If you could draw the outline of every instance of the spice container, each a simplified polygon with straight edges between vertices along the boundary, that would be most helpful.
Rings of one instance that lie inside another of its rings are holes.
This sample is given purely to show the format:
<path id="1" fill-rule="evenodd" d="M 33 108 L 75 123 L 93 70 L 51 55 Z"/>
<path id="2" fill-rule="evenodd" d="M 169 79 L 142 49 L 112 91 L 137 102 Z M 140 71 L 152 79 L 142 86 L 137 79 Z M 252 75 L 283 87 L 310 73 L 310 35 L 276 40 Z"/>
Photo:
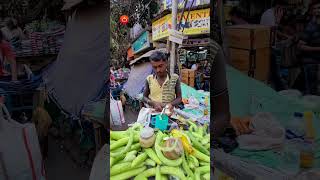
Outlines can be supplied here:
<path id="1" fill-rule="evenodd" d="M 304 142 L 303 147 L 300 153 L 300 167 L 304 169 L 312 168 L 314 164 L 314 143 L 312 139 L 306 139 Z"/>
<path id="2" fill-rule="evenodd" d="M 140 134 L 140 143 L 141 147 L 145 148 L 149 148 L 153 146 L 155 141 L 156 136 L 155 138 L 154 130 L 152 128 L 148 127 L 147 127 L 143 129 Z"/>

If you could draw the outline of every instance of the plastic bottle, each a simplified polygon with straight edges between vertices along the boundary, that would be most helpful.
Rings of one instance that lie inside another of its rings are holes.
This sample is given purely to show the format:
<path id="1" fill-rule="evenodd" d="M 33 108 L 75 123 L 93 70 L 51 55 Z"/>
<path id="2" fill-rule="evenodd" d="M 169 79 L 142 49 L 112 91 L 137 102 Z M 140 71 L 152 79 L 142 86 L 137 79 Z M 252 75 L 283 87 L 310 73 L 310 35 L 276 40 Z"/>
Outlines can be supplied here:
<path id="1" fill-rule="evenodd" d="M 208 106 L 209 102 L 209 97 L 207 96 L 205 96 L 205 101 L 204 101 L 206 106 Z"/>
<path id="2" fill-rule="evenodd" d="M 306 126 L 306 135 L 300 154 L 300 167 L 303 168 L 312 168 L 314 164 L 314 159 L 315 141 L 315 133 L 313 125 L 313 116 L 312 112 L 305 112 L 304 114 L 304 118 Z"/>
<path id="3" fill-rule="evenodd" d="M 294 115 L 294 117 L 291 122 L 288 128 L 290 128 L 288 129 L 296 135 L 296 136 L 301 137 L 305 135 L 305 123 L 303 118 L 303 114 L 299 112 L 295 112 Z"/>

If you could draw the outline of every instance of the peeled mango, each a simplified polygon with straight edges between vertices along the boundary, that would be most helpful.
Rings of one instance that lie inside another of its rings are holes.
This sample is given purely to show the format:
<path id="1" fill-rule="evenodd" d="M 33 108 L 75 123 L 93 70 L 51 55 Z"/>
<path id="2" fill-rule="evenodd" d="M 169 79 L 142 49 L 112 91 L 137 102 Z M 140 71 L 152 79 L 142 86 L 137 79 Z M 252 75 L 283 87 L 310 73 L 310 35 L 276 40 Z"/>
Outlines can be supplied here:
<path id="1" fill-rule="evenodd" d="M 180 158 L 184 151 L 183 146 L 180 139 L 176 138 L 169 138 L 165 140 L 164 144 L 164 148 L 168 148 L 169 149 L 168 151 L 164 150 L 163 151 L 164 156 L 169 159 L 174 160 Z M 176 147 L 173 147 L 174 146 Z"/>

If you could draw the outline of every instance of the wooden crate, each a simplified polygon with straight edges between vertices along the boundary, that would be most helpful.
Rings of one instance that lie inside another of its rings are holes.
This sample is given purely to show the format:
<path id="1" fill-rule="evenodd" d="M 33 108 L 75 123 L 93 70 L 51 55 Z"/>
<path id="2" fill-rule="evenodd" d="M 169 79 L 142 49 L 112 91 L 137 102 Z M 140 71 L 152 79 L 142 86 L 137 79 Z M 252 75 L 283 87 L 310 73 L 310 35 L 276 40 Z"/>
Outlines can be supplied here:
<path id="1" fill-rule="evenodd" d="M 190 77 L 189 78 L 189 83 L 187 84 L 191 87 L 194 87 L 195 85 L 195 78 L 193 77 L 194 78 Z"/>
<path id="2" fill-rule="evenodd" d="M 270 39 L 271 33 L 271 28 L 267 26 L 259 25 L 237 25 L 233 26 L 230 26 L 226 28 L 226 34 L 229 41 L 230 47 L 236 48 L 247 49 L 258 49 L 263 48 L 270 47 L 270 43 L 271 37 Z"/>
<path id="3" fill-rule="evenodd" d="M 186 84 L 192 87 L 194 87 L 195 72 L 196 74 L 195 70 L 187 69 L 182 69 L 181 72 L 181 81 Z"/>
<path id="4" fill-rule="evenodd" d="M 270 66 L 270 48 L 263 48 L 255 50 L 247 50 L 232 48 L 229 49 L 230 55 L 231 65 L 240 71 L 245 73 L 249 76 L 263 82 L 267 82 L 269 78 Z"/>

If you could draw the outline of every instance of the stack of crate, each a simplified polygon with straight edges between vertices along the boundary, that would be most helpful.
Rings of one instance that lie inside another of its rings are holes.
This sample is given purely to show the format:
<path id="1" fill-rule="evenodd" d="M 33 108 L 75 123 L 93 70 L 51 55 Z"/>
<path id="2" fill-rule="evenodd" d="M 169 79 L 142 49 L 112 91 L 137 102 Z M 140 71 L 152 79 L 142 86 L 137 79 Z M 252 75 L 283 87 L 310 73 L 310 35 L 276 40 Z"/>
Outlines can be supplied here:
<path id="1" fill-rule="evenodd" d="M 271 52 L 271 31 L 270 27 L 266 26 L 258 25 L 236 25 L 234 26 L 229 26 L 226 30 L 226 34 L 229 40 L 229 49 L 231 65 L 235 68 L 251 77 L 263 82 L 267 83 L 269 77 Z"/>
<path id="2" fill-rule="evenodd" d="M 195 70 L 187 69 L 182 69 L 181 72 L 181 81 L 186 84 L 192 87 L 196 86 L 195 85 Z"/>

